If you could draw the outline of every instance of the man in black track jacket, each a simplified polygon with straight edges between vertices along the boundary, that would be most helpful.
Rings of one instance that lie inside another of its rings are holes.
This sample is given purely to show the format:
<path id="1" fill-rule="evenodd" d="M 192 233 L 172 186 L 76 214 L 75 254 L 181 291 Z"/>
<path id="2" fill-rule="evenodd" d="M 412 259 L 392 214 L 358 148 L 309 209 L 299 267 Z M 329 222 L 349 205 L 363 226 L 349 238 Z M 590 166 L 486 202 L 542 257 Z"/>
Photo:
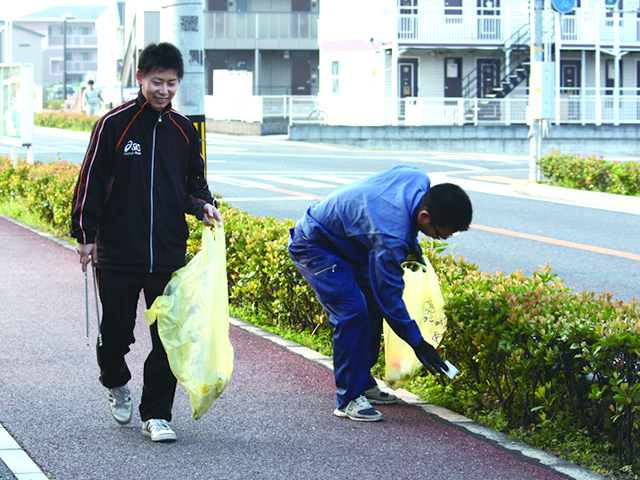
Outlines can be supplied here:
<path id="1" fill-rule="evenodd" d="M 199 136 L 190 120 L 171 108 L 171 102 L 184 75 L 182 56 L 176 47 L 168 43 L 151 44 L 140 53 L 137 75 L 140 90 L 137 99 L 126 102 L 105 114 L 95 125 L 74 193 L 72 211 L 72 236 L 78 240 L 77 249 L 84 272 L 89 262 L 95 263 L 103 315 L 101 325 L 102 344 L 96 346 L 101 382 L 108 390 L 111 413 L 119 424 L 128 424 L 132 417 L 132 401 L 127 383 L 132 378 L 124 357 L 135 340 L 133 335 L 139 292 L 144 291 L 147 308 L 161 295 L 173 272 L 185 264 L 186 242 L 189 234 L 184 213 L 193 214 L 209 226 L 222 219 L 206 183 Z M 177 437 L 169 425 L 176 384 L 154 322 L 151 327 L 152 349 L 144 365 L 144 385 L 139 409 L 143 434 L 158 442 L 175 441 Z"/>

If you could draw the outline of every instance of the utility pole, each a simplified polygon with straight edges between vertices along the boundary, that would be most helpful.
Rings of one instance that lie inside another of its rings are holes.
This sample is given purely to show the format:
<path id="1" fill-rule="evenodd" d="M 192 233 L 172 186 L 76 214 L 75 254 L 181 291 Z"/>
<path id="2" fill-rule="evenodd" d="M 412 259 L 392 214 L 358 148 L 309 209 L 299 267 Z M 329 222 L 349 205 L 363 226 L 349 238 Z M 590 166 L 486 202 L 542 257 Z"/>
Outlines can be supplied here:
<path id="1" fill-rule="evenodd" d="M 67 101 L 67 57 L 66 59 L 67 53 L 67 22 L 69 16 L 65 15 L 63 21 L 63 79 L 62 83 L 63 93 L 63 101 Z"/>
<path id="2" fill-rule="evenodd" d="M 530 84 L 529 105 L 531 126 L 530 131 L 530 157 L 529 182 L 537 182 L 537 160 L 539 153 L 542 135 L 542 120 L 534 114 L 536 107 L 535 102 L 541 100 L 535 96 L 536 88 L 540 88 L 536 81 L 540 78 L 538 70 L 542 64 L 543 58 L 542 23 L 542 14 L 544 7 L 544 0 L 535 0 L 531 3 L 530 18 L 530 31 L 531 35 L 530 54 Z"/>
<path id="3" fill-rule="evenodd" d="M 190 118 L 200 136 L 202 153 L 205 163 L 205 174 L 206 172 L 206 158 L 204 96 L 204 55 L 203 0 L 163 0 L 160 11 L 160 27 L 167 41 L 175 45 L 182 54 L 185 72 L 181 87 L 173 102 L 175 109 Z"/>

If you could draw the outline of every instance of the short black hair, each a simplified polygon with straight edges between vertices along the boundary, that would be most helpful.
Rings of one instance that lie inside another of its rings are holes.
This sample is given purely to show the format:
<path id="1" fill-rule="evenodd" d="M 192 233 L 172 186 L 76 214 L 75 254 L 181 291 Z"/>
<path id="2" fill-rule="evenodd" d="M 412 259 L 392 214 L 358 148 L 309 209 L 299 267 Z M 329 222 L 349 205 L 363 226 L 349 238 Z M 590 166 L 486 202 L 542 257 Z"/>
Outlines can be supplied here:
<path id="1" fill-rule="evenodd" d="M 89 85 L 93 85 L 94 83 L 94 81 L 92 80 L 88 80 L 87 84 Z"/>
<path id="2" fill-rule="evenodd" d="M 469 198 L 465 191 L 456 184 L 448 183 L 444 183 L 430 187 L 424 195 L 419 205 L 419 210 L 427 210 L 434 224 L 443 228 L 451 226 L 457 231 L 464 231 L 468 229 L 472 219 L 472 206 Z"/>
<path id="3" fill-rule="evenodd" d="M 172 44 L 167 42 L 163 42 L 158 44 L 150 44 L 143 49 L 139 56 L 138 63 L 138 69 L 141 73 L 143 77 L 153 69 L 158 69 L 163 71 L 168 70 L 175 70 L 180 81 L 184 78 L 184 68 L 183 59 L 179 49 Z"/>

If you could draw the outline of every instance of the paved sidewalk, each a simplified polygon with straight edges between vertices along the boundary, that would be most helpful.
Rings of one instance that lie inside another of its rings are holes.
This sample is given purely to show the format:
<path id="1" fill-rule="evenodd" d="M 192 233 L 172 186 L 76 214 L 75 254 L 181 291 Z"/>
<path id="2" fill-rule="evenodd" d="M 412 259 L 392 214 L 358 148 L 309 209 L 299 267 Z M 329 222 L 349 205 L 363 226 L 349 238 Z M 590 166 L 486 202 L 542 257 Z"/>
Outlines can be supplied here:
<path id="1" fill-rule="evenodd" d="M 1 216 L 0 221 L 0 259 L 2 275 L 0 295 L 0 425 L 0 457 L 14 473 L 4 471 L 0 461 L 0 480 L 19 479 L 45 480 L 94 479 L 283 479 L 421 478 L 461 480 L 514 480 L 599 479 L 603 478 L 481 426 L 447 410 L 430 405 L 403 391 L 401 404 L 380 407 L 386 418 L 382 423 L 359 423 L 333 416 L 335 390 L 330 359 L 234 318 L 230 336 L 235 349 L 235 367 L 229 386 L 207 414 L 199 421 L 192 420 L 188 396 L 182 388 L 178 388 L 172 424 L 180 440 L 174 444 L 154 444 L 141 435 L 138 412 L 129 426 L 121 427 L 110 416 L 105 389 L 98 383 L 94 347 L 86 347 L 84 278 L 76 255 L 70 245 Z M 133 376 L 130 385 L 135 402 L 140 398 L 142 365 L 150 343 L 141 315 L 136 330 L 136 343 L 127 357 Z M 92 345 L 96 334 L 95 309 L 92 303 L 91 338 Z"/>

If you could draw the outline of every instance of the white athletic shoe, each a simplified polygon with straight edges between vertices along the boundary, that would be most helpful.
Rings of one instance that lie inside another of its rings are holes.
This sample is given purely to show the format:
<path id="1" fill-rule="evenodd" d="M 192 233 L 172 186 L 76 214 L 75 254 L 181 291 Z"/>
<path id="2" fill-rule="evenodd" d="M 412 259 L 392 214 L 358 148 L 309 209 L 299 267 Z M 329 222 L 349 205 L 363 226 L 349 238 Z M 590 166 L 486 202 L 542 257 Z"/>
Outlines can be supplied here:
<path id="1" fill-rule="evenodd" d="M 370 389 L 365 390 L 364 394 L 368 401 L 373 405 L 377 404 L 384 405 L 392 404 L 396 403 L 398 399 L 396 395 L 383 391 L 376 385 Z"/>
<path id="2" fill-rule="evenodd" d="M 142 429 L 143 435 L 150 437 L 153 442 L 172 442 L 177 440 L 177 437 L 175 433 L 171 428 L 165 419 L 150 419 L 143 422 Z"/>
<path id="3" fill-rule="evenodd" d="M 131 397 L 129 389 L 127 385 L 108 389 L 109 402 L 112 415 L 119 424 L 125 425 L 131 422 L 133 410 Z"/>
<path id="4" fill-rule="evenodd" d="M 365 396 L 361 395 L 348 403 L 346 407 L 340 409 L 336 408 L 333 414 L 339 417 L 348 418 L 355 421 L 365 421 L 369 422 L 380 421 L 385 417 L 377 410 L 373 408 Z"/>

